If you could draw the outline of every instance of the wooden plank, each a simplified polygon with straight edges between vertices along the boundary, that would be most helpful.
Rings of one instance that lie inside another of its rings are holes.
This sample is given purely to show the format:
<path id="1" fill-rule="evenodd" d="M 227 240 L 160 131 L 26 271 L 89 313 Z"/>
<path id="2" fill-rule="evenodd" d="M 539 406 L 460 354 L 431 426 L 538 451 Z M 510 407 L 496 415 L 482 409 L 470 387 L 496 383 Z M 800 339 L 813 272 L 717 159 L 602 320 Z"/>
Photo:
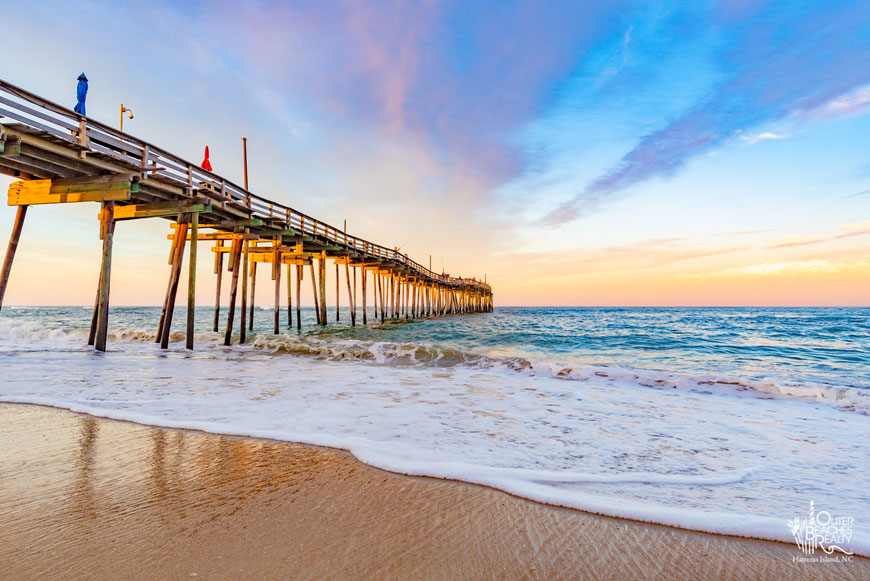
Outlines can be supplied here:
<path id="1" fill-rule="evenodd" d="M 104 183 L 89 183 L 62 185 L 58 185 L 55 180 L 42 180 L 32 185 L 27 182 L 14 182 L 10 185 L 10 189 L 15 188 L 19 194 L 35 193 L 36 194 L 49 194 L 53 195 L 74 193 L 97 192 L 115 190 L 129 190 L 133 192 L 138 192 L 138 183 L 126 181 L 119 181 Z M 45 191 L 44 181 L 52 182 L 48 191 Z M 23 184 L 18 187 L 17 184 Z"/>
<path id="2" fill-rule="evenodd" d="M 241 239 L 256 240 L 260 238 L 257 234 L 223 232 L 213 232 L 209 233 L 199 233 L 197 240 L 234 240 Z M 175 234 L 171 233 L 167 235 L 167 239 L 172 240 Z M 200 224 L 200 228 L 207 227 Z M 227 247 L 225 251 L 229 252 L 229 247 Z M 191 237 L 188 233 L 188 239 Z"/>
<path id="3" fill-rule="evenodd" d="M 89 202 L 128 201 L 131 197 L 131 191 L 128 189 L 120 189 L 118 190 L 111 190 L 58 194 L 18 194 L 10 191 L 8 195 L 8 205 L 13 206 L 47 204 L 66 203 Z"/>

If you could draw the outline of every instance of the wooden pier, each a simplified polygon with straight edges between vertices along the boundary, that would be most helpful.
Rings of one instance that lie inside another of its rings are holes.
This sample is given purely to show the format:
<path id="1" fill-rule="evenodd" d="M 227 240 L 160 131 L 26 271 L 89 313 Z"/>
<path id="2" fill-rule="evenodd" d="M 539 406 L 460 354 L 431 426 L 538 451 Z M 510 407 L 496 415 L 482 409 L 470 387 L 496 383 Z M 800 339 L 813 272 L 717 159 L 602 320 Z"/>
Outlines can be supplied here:
<path id="1" fill-rule="evenodd" d="M 286 328 L 300 330 L 302 282 L 308 270 L 318 325 L 326 325 L 329 317 L 326 299 L 328 260 L 335 264 L 336 299 L 338 303 L 340 271 L 344 270 L 352 325 L 376 321 L 492 311 L 492 288 L 484 281 L 440 275 L 394 250 L 359 238 L 287 206 L 256 195 L 222 177 L 152 145 L 0 80 L 0 172 L 20 179 L 9 186 L 8 204 L 18 208 L 0 277 L 0 309 L 28 208 L 32 205 L 99 202 L 99 236 L 104 244 L 89 341 L 98 350 L 105 351 L 107 342 L 113 237 L 117 222 L 158 217 L 169 221 L 169 274 L 156 339 L 164 349 L 168 346 L 178 286 L 183 273 L 185 249 L 188 255 L 188 279 L 186 347 L 193 349 L 197 251 L 200 241 L 212 244 L 216 282 L 213 331 L 221 331 L 220 301 L 224 267 L 229 273 L 229 305 L 223 329 L 227 346 L 237 329 L 242 343 L 253 326 L 254 294 L 259 264 L 266 263 L 274 288 L 274 334 L 281 332 L 282 269 L 286 280 Z M 234 325 L 238 306 L 239 326 Z M 341 315 L 336 304 L 336 320 Z"/>

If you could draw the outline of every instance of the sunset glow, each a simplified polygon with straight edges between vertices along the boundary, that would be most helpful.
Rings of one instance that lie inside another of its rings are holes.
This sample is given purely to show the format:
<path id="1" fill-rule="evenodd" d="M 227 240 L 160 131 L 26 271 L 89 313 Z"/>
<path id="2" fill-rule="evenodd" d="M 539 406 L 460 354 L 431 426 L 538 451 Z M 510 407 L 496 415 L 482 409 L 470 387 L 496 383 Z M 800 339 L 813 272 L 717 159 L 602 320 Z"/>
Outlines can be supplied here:
<path id="1" fill-rule="evenodd" d="M 72 108 L 77 76 L 85 70 L 90 80 L 88 115 L 108 123 L 116 122 L 119 102 L 136 110 L 123 129 L 197 163 L 207 144 L 215 171 L 241 183 L 241 136 L 247 136 L 252 191 L 339 225 L 346 219 L 349 232 L 402 251 L 455 275 L 484 277 L 493 285 L 496 305 L 870 305 L 870 5 L 863 2 L 770 3 L 760 2 L 654 4 L 579 2 L 543 7 L 539 3 L 341 2 L 326 10 L 319 3 L 237 2 L 129 5 L 97 1 L 28 3 L 3 16 L 6 46 L 31 46 L 28 60 L 0 55 L 0 78 Z M 28 217 L 5 302 L 10 305 L 93 304 L 100 259 L 96 203 L 34 208 Z M 168 233 L 168 221 L 120 223 L 115 238 L 112 305 L 156 305 L 164 294 L 169 246 L 154 244 Z M 108 44 L 83 43 L 71 51 L 69 34 L 47 34 L 31 47 L 32 23 L 54 30 L 101 30 Z M 8 237 L 15 209 L 2 205 L 0 237 Z M 197 287 L 205 305 L 214 292 L 208 281 Z M 210 281 L 212 265 L 201 261 L 201 280 Z M 130 41 L 147 29 L 150 42 Z M 2 177 L 3 192 L 13 178 Z"/>

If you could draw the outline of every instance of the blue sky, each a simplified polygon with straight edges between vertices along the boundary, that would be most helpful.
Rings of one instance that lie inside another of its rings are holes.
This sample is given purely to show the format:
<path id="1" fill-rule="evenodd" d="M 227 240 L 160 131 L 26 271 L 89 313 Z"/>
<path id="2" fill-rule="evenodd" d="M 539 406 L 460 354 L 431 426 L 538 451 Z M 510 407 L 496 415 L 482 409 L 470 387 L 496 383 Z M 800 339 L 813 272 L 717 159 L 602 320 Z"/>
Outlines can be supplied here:
<path id="1" fill-rule="evenodd" d="M 91 80 L 88 108 L 92 117 L 115 124 L 119 102 L 132 106 L 136 116 L 124 129 L 195 161 L 208 143 L 216 171 L 240 182 L 240 136 L 249 137 L 252 190 L 338 224 L 346 218 L 352 231 L 387 245 L 398 245 L 424 263 L 430 254 L 451 273 L 487 277 L 494 282 L 500 304 L 868 304 L 870 215 L 870 4 L 859 2 L 740 2 L 215 2 L 211 3 L 29 2 L 4 11 L 6 46 L 29 46 L 27 51 L 3 51 L 0 78 L 59 102 L 74 104 L 75 77 L 84 69 Z M 9 287 L 10 302 L 90 302 L 97 257 L 93 208 L 39 209 L 27 227 L 22 251 L 29 258 L 14 276 L 38 282 Z M 122 304 L 157 304 L 165 271 L 165 249 L 147 241 L 166 233 L 165 223 L 130 225 L 127 244 L 118 244 L 117 297 Z M 50 269 L 37 248 L 61 228 L 75 260 Z M 80 280 L 65 300 L 49 292 L 54 277 Z M 74 31 L 84 31 L 87 40 L 76 47 Z M 11 208 L 1 222 L 11 228 Z"/>

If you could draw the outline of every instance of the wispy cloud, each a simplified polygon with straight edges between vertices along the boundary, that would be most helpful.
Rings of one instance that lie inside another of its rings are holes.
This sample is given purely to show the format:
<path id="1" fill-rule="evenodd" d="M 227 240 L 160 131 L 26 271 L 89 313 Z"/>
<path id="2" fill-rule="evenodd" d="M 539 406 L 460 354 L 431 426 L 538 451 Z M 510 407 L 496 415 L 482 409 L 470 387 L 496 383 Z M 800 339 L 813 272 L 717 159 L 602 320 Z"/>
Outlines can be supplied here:
<path id="1" fill-rule="evenodd" d="M 826 237 L 814 238 L 807 238 L 787 241 L 764 247 L 767 249 L 776 249 L 787 248 L 820 244 L 846 238 L 870 234 L 870 221 L 862 223 L 846 224 L 838 227 L 835 234 Z"/>
<path id="2" fill-rule="evenodd" d="M 711 272 L 679 275 L 681 279 L 725 278 L 742 277 L 755 277 L 801 275 L 833 275 L 847 273 L 870 273 L 870 262 L 866 261 L 843 262 L 818 259 L 813 260 L 774 262 L 761 263 Z"/>
<path id="3" fill-rule="evenodd" d="M 748 145 L 752 145 L 761 141 L 772 140 L 777 140 L 784 139 L 790 136 L 786 134 L 779 134 L 771 132 L 764 132 L 751 137 L 749 136 L 742 136 L 741 139 Z"/>
<path id="4" fill-rule="evenodd" d="M 635 271 L 660 268 L 677 263 L 698 259 L 735 253 L 747 249 L 742 246 L 710 246 L 700 245 L 687 238 L 675 237 L 641 240 L 628 244 L 616 245 L 595 249 L 578 249 L 553 252 L 538 252 L 510 253 L 501 256 L 501 260 L 511 264 L 523 263 L 536 270 L 554 270 L 574 275 L 579 272 L 587 274 L 591 273 L 617 271 Z"/>
<path id="5" fill-rule="evenodd" d="M 825 4 L 813 6 L 774 3 L 747 19 L 729 25 L 725 36 L 729 39 L 719 54 L 717 66 L 729 76 L 709 95 L 674 121 L 642 137 L 618 163 L 591 181 L 579 192 L 540 220 L 541 225 L 553 227 L 572 221 L 610 195 L 655 177 L 665 177 L 676 172 L 690 160 L 726 142 L 739 131 L 776 121 L 788 116 L 823 111 L 852 114 L 865 110 L 868 95 L 862 88 L 870 79 L 870 35 L 867 28 L 870 21 L 870 6 L 865 2 L 845 2 L 835 8 Z"/>

